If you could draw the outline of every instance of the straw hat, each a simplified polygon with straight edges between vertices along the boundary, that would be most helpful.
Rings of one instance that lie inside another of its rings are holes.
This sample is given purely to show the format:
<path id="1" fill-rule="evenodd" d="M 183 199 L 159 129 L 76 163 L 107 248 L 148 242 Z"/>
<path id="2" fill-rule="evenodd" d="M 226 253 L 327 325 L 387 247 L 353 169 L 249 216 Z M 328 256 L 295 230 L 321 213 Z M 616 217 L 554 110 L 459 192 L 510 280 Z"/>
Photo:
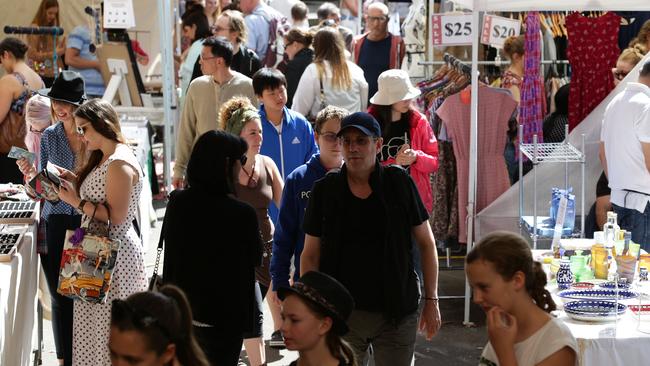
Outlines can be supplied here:
<path id="1" fill-rule="evenodd" d="M 420 90 L 412 85 L 408 74 L 406 71 L 397 69 L 391 69 L 381 73 L 378 79 L 378 91 L 370 100 L 371 103 L 377 105 L 391 105 L 400 101 L 415 98 L 421 94 Z"/>

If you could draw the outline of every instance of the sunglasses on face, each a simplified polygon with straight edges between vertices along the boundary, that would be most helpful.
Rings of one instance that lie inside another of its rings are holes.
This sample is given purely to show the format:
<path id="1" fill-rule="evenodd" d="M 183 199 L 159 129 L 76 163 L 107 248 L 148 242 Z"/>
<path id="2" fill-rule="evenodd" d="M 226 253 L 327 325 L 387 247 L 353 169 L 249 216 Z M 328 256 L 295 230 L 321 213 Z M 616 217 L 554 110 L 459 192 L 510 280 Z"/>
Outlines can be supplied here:
<path id="1" fill-rule="evenodd" d="M 614 70 L 614 76 L 617 80 L 621 81 L 622 80 L 627 76 L 629 72 L 625 72 L 616 70 L 615 72 Z"/>
<path id="2" fill-rule="evenodd" d="M 325 133 L 320 134 L 320 137 L 325 141 L 332 144 L 340 142 L 340 140 L 338 136 L 335 133 L 329 132 Z"/>
<path id="3" fill-rule="evenodd" d="M 87 128 L 87 125 L 82 125 L 84 126 L 77 126 L 76 129 L 77 134 L 81 136 L 84 136 Z"/>

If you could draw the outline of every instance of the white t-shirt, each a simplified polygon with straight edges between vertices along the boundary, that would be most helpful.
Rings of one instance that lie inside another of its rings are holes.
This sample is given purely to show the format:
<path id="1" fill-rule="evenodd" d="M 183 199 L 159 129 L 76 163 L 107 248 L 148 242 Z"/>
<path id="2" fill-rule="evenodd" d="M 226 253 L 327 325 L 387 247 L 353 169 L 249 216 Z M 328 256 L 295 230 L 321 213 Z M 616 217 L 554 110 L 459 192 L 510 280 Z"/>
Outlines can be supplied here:
<path id="1" fill-rule="evenodd" d="M 560 320 L 554 318 L 550 320 L 541 328 L 527 339 L 514 345 L 516 359 L 519 366 L 533 366 L 539 363 L 558 351 L 565 347 L 571 348 L 576 354 L 576 365 L 578 365 L 577 354 L 578 356 L 578 347 L 575 339 L 566 325 Z M 479 366 L 498 366 L 499 364 L 496 354 L 489 341 L 484 349 L 479 362 Z"/>
<path id="2" fill-rule="evenodd" d="M 603 119 L 600 139 L 604 144 L 608 168 L 609 187 L 611 188 L 611 202 L 619 206 L 637 210 L 643 213 L 647 204 L 650 200 L 650 196 L 637 193 L 629 193 L 624 190 L 630 190 L 650 194 L 650 174 L 646 167 L 641 143 L 650 143 L 650 88 L 642 83 L 630 82 L 623 91 L 614 97 L 607 107 Z"/>

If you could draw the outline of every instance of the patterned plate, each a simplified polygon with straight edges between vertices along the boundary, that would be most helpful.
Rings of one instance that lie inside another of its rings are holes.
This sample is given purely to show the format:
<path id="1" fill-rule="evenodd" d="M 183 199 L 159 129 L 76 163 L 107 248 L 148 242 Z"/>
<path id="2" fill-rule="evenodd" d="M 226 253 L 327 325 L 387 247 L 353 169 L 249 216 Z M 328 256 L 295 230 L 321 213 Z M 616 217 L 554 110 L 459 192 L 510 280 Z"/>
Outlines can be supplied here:
<path id="1" fill-rule="evenodd" d="M 645 315 L 650 315 L 650 304 L 644 304 L 640 305 L 636 304 L 638 305 L 629 305 L 628 308 L 633 312 L 636 314 Z"/>
<path id="2" fill-rule="evenodd" d="M 570 318 L 581 321 L 595 322 L 610 321 L 615 320 L 617 314 L 622 315 L 625 313 L 626 305 L 618 303 L 618 312 L 615 312 L 616 306 L 616 302 L 596 300 L 582 300 L 578 301 L 573 301 L 564 305 L 564 309 L 566 313 Z"/>
<path id="3" fill-rule="evenodd" d="M 608 289 L 581 289 L 579 290 L 566 290 L 558 292 L 558 296 L 566 300 L 616 300 L 616 290 Z M 618 291 L 618 300 L 624 300 L 638 297 L 638 293 L 628 290 L 622 289 Z"/>
<path id="4" fill-rule="evenodd" d="M 613 281 L 608 281 L 610 282 L 606 282 L 599 284 L 599 287 L 607 289 L 615 289 L 615 282 Z M 629 289 L 630 287 L 631 286 L 629 282 L 625 281 L 619 281 L 618 285 L 619 289 Z"/>
<path id="5" fill-rule="evenodd" d="M 578 283 L 573 283 L 571 286 L 571 288 L 576 289 L 590 289 L 596 286 L 594 285 L 596 284 L 589 282 L 576 282 Z"/>

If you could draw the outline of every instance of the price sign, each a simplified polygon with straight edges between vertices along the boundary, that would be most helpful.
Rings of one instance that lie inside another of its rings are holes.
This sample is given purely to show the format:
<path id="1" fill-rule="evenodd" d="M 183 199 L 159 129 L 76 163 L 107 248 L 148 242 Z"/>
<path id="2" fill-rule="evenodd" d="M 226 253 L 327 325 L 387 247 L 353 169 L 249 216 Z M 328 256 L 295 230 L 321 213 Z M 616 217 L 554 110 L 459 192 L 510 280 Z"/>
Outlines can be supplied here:
<path id="1" fill-rule="evenodd" d="M 432 30 L 433 46 L 447 45 L 470 45 L 472 42 L 472 18 L 471 14 L 458 14 L 454 15 L 444 14 L 432 14 Z"/>
<path id="2" fill-rule="evenodd" d="M 499 48 L 502 48 L 505 41 L 508 37 L 515 36 L 519 36 L 521 25 L 519 19 L 513 19 L 487 14 L 483 17 L 483 24 L 481 38 L 481 43 Z"/>

